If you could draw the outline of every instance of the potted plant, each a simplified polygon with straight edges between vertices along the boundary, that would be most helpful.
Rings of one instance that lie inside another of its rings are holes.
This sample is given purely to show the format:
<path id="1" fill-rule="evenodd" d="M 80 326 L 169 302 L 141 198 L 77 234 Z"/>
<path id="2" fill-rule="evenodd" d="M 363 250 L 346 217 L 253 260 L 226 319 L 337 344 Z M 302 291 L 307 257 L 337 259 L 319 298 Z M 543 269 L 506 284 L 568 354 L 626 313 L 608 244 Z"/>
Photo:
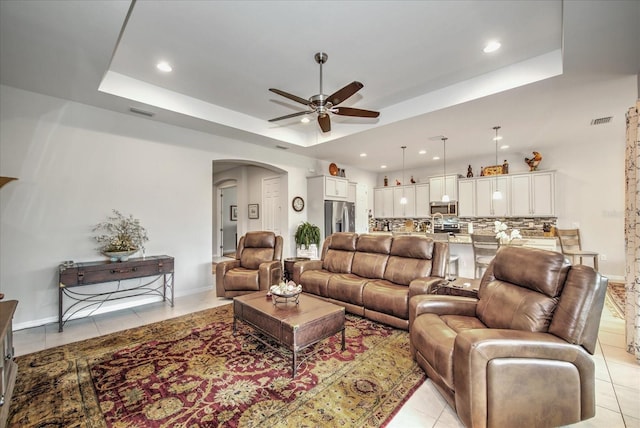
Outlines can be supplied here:
<path id="1" fill-rule="evenodd" d="M 319 227 L 308 222 L 302 222 L 298 227 L 295 234 L 295 240 L 297 247 L 305 248 L 309 248 L 314 243 L 317 247 L 320 243 L 320 231 Z"/>
<path id="2" fill-rule="evenodd" d="M 99 250 L 105 255 L 111 258 L 111 261 L 126 261 L 130 255 L 140 250 L 144 251 L 144 244 L 148 239 L 147 232 L 145 228 L 141 225 L 139 220 L 130 215 L 126 217 L 117 210 L 113 209 L 113 216 L 107 217 L 106 221 L 97 224 L 93 229 L 94 232 L 102 232 L 94 238 L 100 245 Z"/>

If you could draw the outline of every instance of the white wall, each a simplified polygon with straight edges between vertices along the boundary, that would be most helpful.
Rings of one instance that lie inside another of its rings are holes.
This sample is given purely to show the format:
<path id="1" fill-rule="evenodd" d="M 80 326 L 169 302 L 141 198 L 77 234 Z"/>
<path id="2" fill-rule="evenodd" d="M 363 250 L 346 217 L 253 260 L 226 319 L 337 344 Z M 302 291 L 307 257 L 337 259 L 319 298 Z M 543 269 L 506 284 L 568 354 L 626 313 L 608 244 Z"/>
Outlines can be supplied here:
<path id="1" fill-rule="evenodd" d="M 139 218 L 148 231 L 147 255 L 166 254 L 175 257 L 176 295 L 187 294 L 213 286 L 214 280 L 211 270 L 212 242 L 212 159 L 242 159 L 269 163 L 288 172 L 288 185 L 292 194 L 306 195 L 306 173 L 316 162 L 312 159 L 132 116 L 0 85 L 0 175 L 20 178 L 0 189 L 0 289 L 7 299 L 19 299 L 14 326 L 20 328 L 57 320 L 57 266 L 64 260 L 85 261 L 103 259 L 96 249 L 91 229 L 115 208 Z M 288 228 L 291 234 L 307 214 L 294 215 L 292 209 Z"/>

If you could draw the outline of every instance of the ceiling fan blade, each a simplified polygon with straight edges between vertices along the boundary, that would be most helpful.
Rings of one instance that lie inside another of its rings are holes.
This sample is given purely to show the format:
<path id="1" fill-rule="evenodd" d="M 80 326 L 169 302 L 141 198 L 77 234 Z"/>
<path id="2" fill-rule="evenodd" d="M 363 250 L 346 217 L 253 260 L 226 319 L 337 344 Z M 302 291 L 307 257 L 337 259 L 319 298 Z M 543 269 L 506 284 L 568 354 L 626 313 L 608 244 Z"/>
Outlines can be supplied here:
<path id="1" fill-rule="evenodd" d="M 273 122 L 281 120 L 295 117 L 303 115 L 312 113 L 312 111 L 301 111 L 303 112 L 298 112 L 283 116 L 268 120 L 268 122 Z"/>
<path id="2" fill-rule="evenodd" d="M 309 105 L 309 101 L 307 100 L 292 94 L 273 88 L 269 88 L 270 91 L 289 99 L 305 105 Z"/>
<path id="3" fill-rule="evenodd" d="M 334 106 L 335 106 L 342 102 L 353 95 L 359 90 L 363 87 L 363 84 L 357 81 L 354 81 L 336 92 L 328 97 L 328 101 Z"/>
<path id="4" fill-rule="evenodd" d="M 318 115 L 318 121 L 319 125 L 323 132 L 328 132 L 331 130 L 331 126 L 330 119 L 328 114 L 324 114 L 326 115 Z"/>
<path id="5" fill-rule="evenodd" d="M 338 107 L 330 109 L 334 114 L 346 116 L 367 117 L 375 118 L 379 116 L 380 113 L 375 111 L 361 109 L 344 107 Z"/>

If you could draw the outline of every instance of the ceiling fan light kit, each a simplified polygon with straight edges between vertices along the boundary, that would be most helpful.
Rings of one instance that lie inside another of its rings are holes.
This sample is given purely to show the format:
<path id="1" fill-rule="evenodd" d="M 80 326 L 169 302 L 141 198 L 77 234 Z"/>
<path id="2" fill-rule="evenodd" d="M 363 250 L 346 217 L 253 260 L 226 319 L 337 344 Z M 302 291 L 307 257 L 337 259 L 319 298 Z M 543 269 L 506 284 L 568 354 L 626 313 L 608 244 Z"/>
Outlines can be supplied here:
<path id="1" fill-rule="evenodd" d="M 328 96 L 323 93 L 323 82 L 322 65 L 328 60 L 328 55 L 322 51 L 314 55 L 315 61 L 320 65 L 319 93 L 310 97 L 308 100 L 275 88 L 269 88 L 270 91 L 291 100 L 307 106 L 309 110 L 294 113 L 268 120 L 273 122 L 300 116 L 317 113 L 318 124 L 323 132 L 328 132 L 331 130 L 330 113 L 345 116 L 376 118 L 379 116 L 379 112 L 368 110 L 346 107 L 338 107 L 338 105 L 353 95 L 363 87 L 362 82 L 354 81 L 332 94 Z"/>

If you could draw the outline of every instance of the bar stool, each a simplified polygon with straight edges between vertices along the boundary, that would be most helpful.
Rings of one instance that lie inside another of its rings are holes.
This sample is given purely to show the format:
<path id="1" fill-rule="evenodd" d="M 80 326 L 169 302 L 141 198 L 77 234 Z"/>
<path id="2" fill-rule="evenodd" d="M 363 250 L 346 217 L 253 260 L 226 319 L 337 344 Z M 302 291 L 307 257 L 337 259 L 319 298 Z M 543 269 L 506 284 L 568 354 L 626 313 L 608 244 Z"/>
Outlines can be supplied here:
<path id="1" fill-rule="evenodd" d="M 459 275 L 459 256 L 454 254 L 449 253 L 449 256 L 446 274 L 448 279 L 453 276 L 457 278 Z M 426 236 L 436 241 L 444 241 L 450 244 L 450 235 L 447 233 L 426 233 Z M 452 276 L 452 271 L 454 273 Z"/>
<path id="2" fill-rule="evenodd" d="M 566 256 L 570 257 L 574 265 L 577 257 L 579 260 L 579 264 L 583 264 L 583 257 L 589 258 L 593 258 L 593 264 L 594 270 L 598 271 L 598 254 L 597 252 L 582 250 L 579 229 L 556 229 L 556 235 L 558 236 L 562 253 Z"/>
<path id="3" fill-rule="evenodd" d="M 483 272 L 488 266 L 495 256 L 500 245 L 499 240 L 493 235 L 471 234 L 473 252 L 474 256 L 474 278 L 480 278 Z"/>

